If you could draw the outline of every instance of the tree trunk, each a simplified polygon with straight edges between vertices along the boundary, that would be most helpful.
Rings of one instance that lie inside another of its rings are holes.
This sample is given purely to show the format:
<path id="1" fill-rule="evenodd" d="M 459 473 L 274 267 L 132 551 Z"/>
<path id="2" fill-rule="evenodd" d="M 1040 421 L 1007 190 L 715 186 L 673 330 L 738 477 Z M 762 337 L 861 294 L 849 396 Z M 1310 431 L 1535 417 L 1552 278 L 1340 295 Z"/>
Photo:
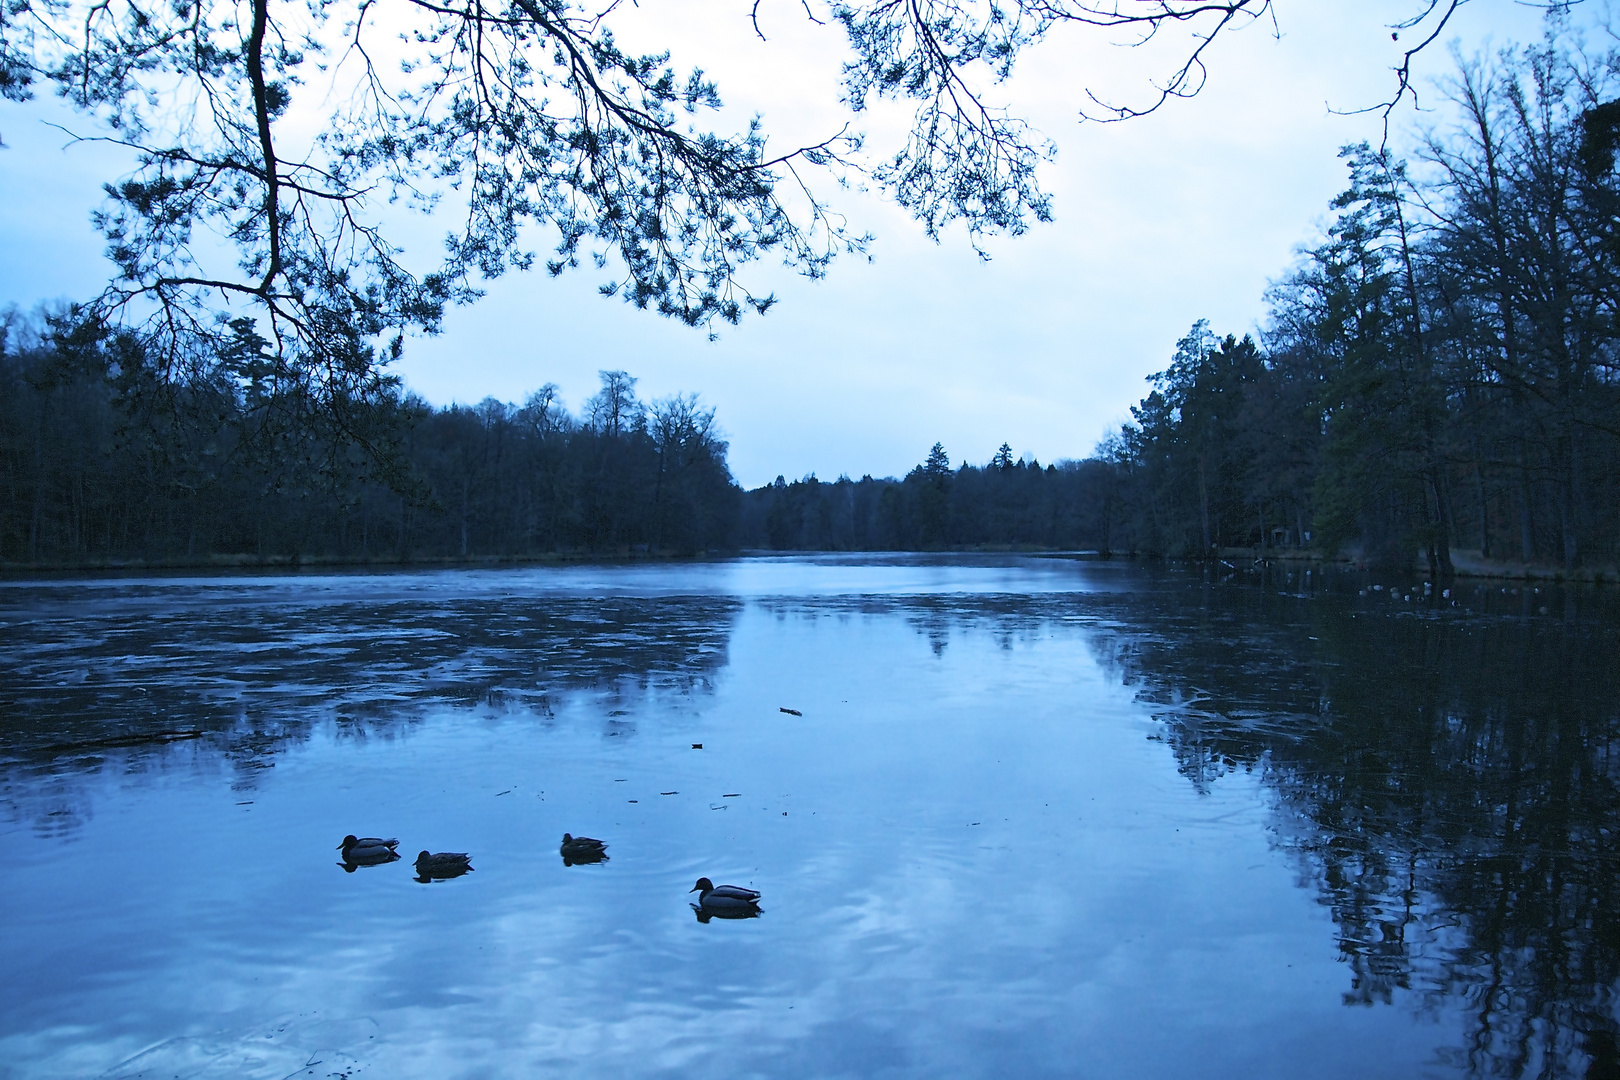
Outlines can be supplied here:
<path id="1" fill-rule="evenodd" d="M 45 458 L 43 445 L 49 408 L 49 396 L 46 395 L 42 404 L 35 445 L 34 487 L 29 533 L 29 561 L 38 563 L 41 534 L 46 477 Z"/>
<path id="2" fill-rule="evenodd" d="M 1520 524 L 1522 561 L 1527 564 L 1534 561 L 1535 554 L 1532 493 L 1529 473 L 1521 442 L 1519 467 L 1520 479 Z"/>
<path id="3" fill-rule="evenodd" d="M 1572 432 L 1568 438 L 1568 457 L 1566 469 L 1567 481 L 1562 511 L 1564 564 L 1566 570 L 1573 570 L 1579 561 L 1578 533 L 1577 522 L 1580 495 L 1578 454 L 1575 436 Z"/>
<path id="4" fill-rule="evenodd" d="M 1198 472 L 1203 551 L 1201 557 L 1208 559 L 1212 545 L 1211 527 L 1208 500 L 1205 456 L 1201 454 L 1198 459 Z"/>
<path id="5" fill-rule="evenodd" d="M 1437 493 L 1432 474 L 1424 478 L 1420 490 L 1424 523 L 1425 553 L 1430 581 L 1440 578 L 1440 569 L 1439 548 L 1442 543 L 1438 507 L 1430 505 L 1430 492 Z"/>
<path id="6" fill-rule="evenodd" d="M 1450 502 L 1447 476 L 1443 464 L 1438 467 L 1433 481 L 1438 515 L 1436 534 L 1439 573 L 1446 581 L 1454 577 L 1455 570 L 1450 550 L 1454 539 L 1454 524 Z"/>

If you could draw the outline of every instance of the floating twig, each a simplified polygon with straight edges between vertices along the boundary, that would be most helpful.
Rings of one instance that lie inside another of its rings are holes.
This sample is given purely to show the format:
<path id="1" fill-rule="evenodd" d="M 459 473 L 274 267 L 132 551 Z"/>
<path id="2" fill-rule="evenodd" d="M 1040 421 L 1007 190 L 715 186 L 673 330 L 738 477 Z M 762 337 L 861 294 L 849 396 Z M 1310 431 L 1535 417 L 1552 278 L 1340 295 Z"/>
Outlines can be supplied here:
<path id="1" fill-rule="evenodd" d="M 207 733 L 200 730 L 166 730 L 149 733 L 117 735 L 94 739 L 51 744 L 41 748 L 51 752 L 62 752 L 91 749 L 131 747 L 155 743 L 162 744 L 200 738 Z"/>

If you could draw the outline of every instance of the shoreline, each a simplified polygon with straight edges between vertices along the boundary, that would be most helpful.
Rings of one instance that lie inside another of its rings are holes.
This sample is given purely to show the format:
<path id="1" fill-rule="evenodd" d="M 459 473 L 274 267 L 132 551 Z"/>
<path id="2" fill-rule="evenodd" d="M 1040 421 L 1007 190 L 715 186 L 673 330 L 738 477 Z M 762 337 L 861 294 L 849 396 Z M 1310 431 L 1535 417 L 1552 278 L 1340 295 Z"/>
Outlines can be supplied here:
<path id="1" fill-rule="evenodd" d="M 479 568 L 521 565 L 540 565 L 690 562 L 728 556 L 724 553 L 699 553 L 691 556 L 628 550 L 608 552 L 572 553 L 548 553 L 529 555 L 434 556 L 381 557 L 377 556 L 215 555 L 199 558 L 149 559 L 92 559 L 73 562 L 0 562 L 0 579 L 59 574 L 194 571 L 266 571 L 286 574 L 314 570 L 384 568 L 390 569 Z"/>
<path id="2" fill-rule="evenodd" d="M 1450 552 L 1455 578 L 1561 582 L 1575 584 L 1620 584 L 1620 568 L 1612 564 L 1583 565 L 1570 570 L 1558 565 L 1483 558 L 1476 550 L 1454 549 Z M 1333 565 L 1355 571 L 1374 571 L 1374 567 L 1364 560 L 1344 555 L 1329 557 L 1318 551 L 1290 549 L 1264 551 L 1253 548 L 1221 548 L 1218 555 L 1221 560 L 1243 559 L 1252 562 L 1291 562 Z M 1427 561 L 1420 552 L 1415 558 L 1409 572 L 1418 578 L 1428 578 Z"/>
<path id="3" fill-rule="evenodd" d="M 0 562 L 0 580 L 85 573 L 120 574 L 124 573 L 202 571 L 258 571 L 287 574 L 321 570 L 494 568 L 517 566 L 700 562 L 714 559 L 806 555 L 980 555 L 1003 554 L 1056 557 L 1087 561 L 1158 561 L 1191 565 L 1224 564 L 1234 570 L 1248 569 L 1256 564 L 1299 563 L 1359 572 L 1378 572 L 1366 560 L 1309 549 L 1220 548 L 1213 559 L 1176 558 L 1136 553 L 997 545 L 937 550 L 846 551 L 745 549 L 732 552 L 703 552 L 683 555 L 637 550 L 637 545 L 606 552 L 554 552 L 520 555 L 436 556 L 262 556 L 242 554 L 163 559 L 95 559 L 57 563 Z M 1620 567 L 1601 564 L 1567 570 L 1561 566 L 1482 558 L 1475 550 L 1452 550 L 1455 578 L 1558 582 L 1576 584 L 1620 584 Z M 1427 577 L 1427 566 L 1419 554 L 1408 572 L 1417 578 Z"/>

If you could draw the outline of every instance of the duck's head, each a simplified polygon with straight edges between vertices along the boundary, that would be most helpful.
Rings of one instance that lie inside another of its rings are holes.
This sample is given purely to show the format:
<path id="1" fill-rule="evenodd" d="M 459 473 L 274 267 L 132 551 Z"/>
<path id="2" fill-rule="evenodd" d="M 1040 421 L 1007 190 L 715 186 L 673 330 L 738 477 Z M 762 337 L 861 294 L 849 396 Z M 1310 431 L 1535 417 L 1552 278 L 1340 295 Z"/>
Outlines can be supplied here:
<path id="1" fill-rule="evenodd" d="M 565 832 L 565 833 L 562 839 L 562 843 L 569 844 L 573 842 L 571 834 Z"/>
<path id="2" fill-rule="evenodd" d="M 697 881 L 694 887 L 691 891 L 707 892 L 713 890 L 714 886 L 711 880 L 706 877 L 700 877 Z"/>
<path id="3" fill-rule="evenodd" d="M 430 860 L 430 853 L 426 850 L 422 850 L 418 856 L 416 862 L 419 863 Z"/>
<path id="4" fill-rule="evenodd" d="M 358 838 L 353 834 L 346 835 L 342 842 L 338 845 L 337 850 L 341 850 L 358 842 Z"/>

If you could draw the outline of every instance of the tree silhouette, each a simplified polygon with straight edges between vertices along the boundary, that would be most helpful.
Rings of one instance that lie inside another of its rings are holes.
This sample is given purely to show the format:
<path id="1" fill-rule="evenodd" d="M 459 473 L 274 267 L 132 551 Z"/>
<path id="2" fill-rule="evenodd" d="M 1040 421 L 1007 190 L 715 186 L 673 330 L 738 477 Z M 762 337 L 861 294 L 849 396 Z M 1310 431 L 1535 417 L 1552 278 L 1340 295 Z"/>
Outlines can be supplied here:
<path id="1" fill-rule="evenodd" d="M 541 262 L 552 275 L 587 264 L 603 274 L 601 291 L 698 327 L 733 321 L 775 303 L 743 282 L 744 267 L 767 255 L 818 278 L 838 254 L 864 251 L 867 243 L 817 192 L 851 181 L 877 184 L 935 235 L 957 221 L 973 236 L 1019 233 L 1051 212 L 1035 173 L 1051 147 L 1021 119 L 986 100 L 985 89 L 1010 77 L 1018 57 L 1060 26 L 1075 26 L 1127 43 L 1182 33 L 1179 57 L 1143 103 L 1119 105 L 1076 91 L 1082 113 L 1115 119 L 1139 115 L 1203 86 L 1207 52 L 1225 31 L 1270 14 L 1273 0 L 976 0 L 872 0 L 805 9 L 807 19 L 839 23 L 849 44 L 840 103 L 856 116 L 884 97 L 912 107 L 912 123 L 900 146 L 869 153 L 847 123 L 809 145 L 773 150 L 760 119 L 734 131 L 712 129 L 722 98 L 700 68 L 677 70 L 666 53 L 633 54 L 618 47 L 612 27 L 635 9 L 555 0 L 185 0 L 154 6 L 130 0 L 11 0 L 0 8 L 0 95 L 24 102 L 44 83 L 100 126 L 82 134 L 132 150 L 135 170 L 107 185 L 107 203 L 96 215 L 115 274 L 87 311 L 92 320 L 136 332 L 159 378 L 177 382 L 224 350 L 235 318 L 255 320 L 277 377 L 331 411 L 387 394 L 379 372 L 413 333 L 436 333 L 447 306 L 476 300 L 482 281 Z M 440 255 L 404 250 L 383 208 L 394 205 L 425 211 L 442 206 L 456 223 Z M 555 245 L 544 261 L 523 242 L 527 225 L 549 228 Z M 1461 0 L 1412 2 L 1418 13 L 1442 24 Z"/>

